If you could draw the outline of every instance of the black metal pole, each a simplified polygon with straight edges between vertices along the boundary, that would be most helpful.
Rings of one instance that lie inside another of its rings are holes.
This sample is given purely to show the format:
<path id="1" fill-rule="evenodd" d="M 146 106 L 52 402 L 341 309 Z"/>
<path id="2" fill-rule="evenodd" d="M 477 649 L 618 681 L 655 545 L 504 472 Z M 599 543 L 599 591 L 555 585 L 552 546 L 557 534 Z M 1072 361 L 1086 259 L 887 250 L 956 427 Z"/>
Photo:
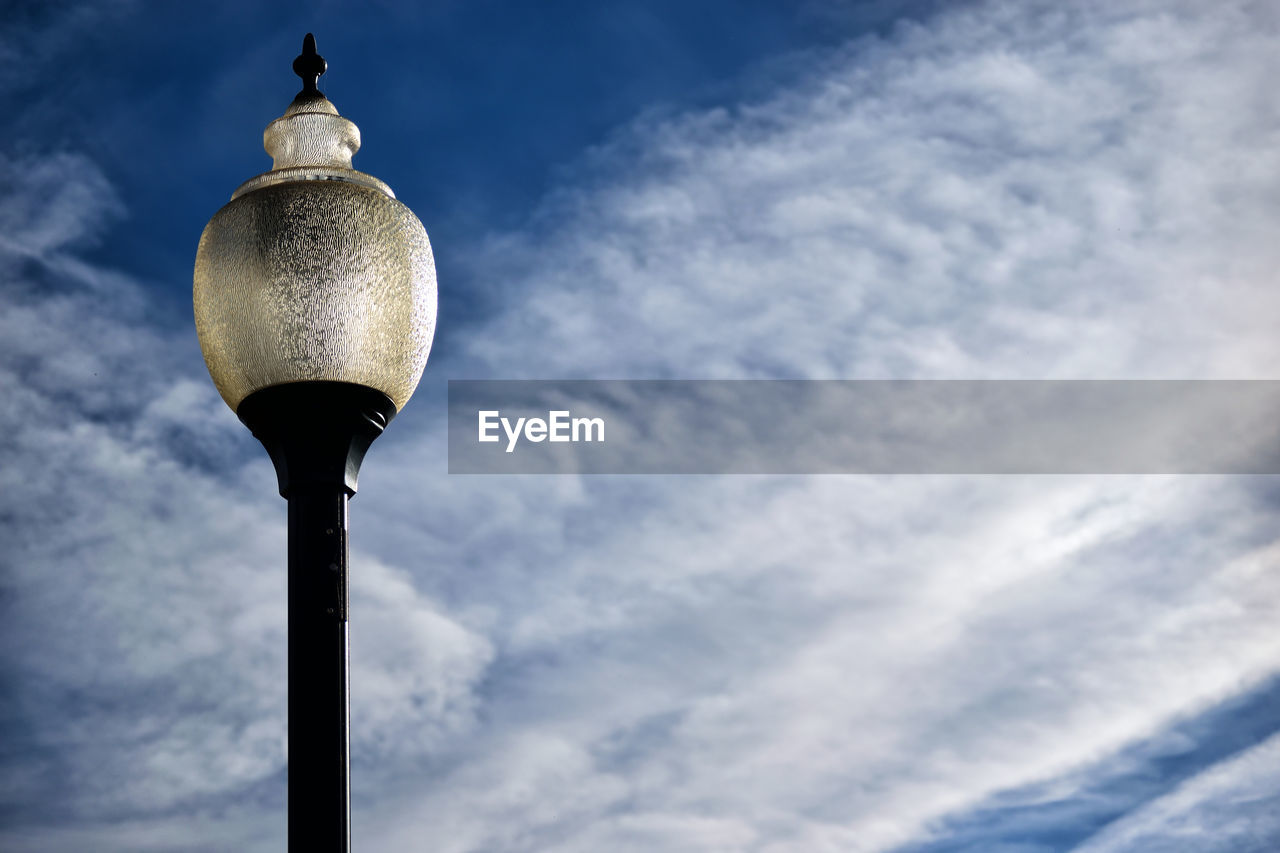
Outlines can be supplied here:
<path id="1" fill-rule="evenodd" d="M 288 689 L 289 786 L 288 818 L 290 851 L 350 852 L 349 741 L 349 709 L 347 492 L 343 486 L 294 487 L 288 496 L 289 542 L 288 573 Z"/>
<path id="2" fill-rule="evenodd" d="M 289 853 L 349 853 L 350 847 L 348 589 L 347 504 L 356 490 L 359 467 L 368 448 L 397 411 L 391 399 L 376 389 L 347 383 L 318 381 L 269 386 L 246 397 L 236 412 L 268 450 L 276 469 L 280 493 L 288 500 L 288 629 Z"/>

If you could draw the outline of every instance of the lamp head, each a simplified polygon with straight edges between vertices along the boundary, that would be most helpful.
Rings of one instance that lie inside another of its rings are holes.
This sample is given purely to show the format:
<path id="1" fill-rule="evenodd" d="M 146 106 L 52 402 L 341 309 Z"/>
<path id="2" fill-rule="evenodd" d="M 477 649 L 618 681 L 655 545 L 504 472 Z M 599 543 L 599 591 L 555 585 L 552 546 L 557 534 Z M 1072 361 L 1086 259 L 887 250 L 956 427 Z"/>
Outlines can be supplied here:
<path id="1" fill-rule="evenodd" d="M 194 276 L 195 324 L 206 363 L 221 396 L 238 414 L 245 399 L 264 389 L 295 383 L 345 383 L 382 392 L 399 412 L 413 392 L 425 367 L 434 331 L 437 301 L 436 278 L 430 243 L 421 223 L 381 180 L 353 169 L 350 160 L 360 145 L 360 133 L 315 86 L 326 65 L 309 33 L 294 67 L 305 85 L 283 115 L 265 128 L 264 146 L 273 159 L 272 169 L 243 183 L 208 223 L 198 245 Z"/>

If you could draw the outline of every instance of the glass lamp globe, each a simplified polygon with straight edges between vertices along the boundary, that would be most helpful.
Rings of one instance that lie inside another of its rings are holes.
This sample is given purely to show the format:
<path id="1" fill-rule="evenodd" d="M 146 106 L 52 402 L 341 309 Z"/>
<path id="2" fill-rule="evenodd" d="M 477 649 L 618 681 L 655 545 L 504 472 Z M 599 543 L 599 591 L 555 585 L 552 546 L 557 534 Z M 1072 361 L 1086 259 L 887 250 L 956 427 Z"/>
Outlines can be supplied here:
<path id="1" fill-rule="evenodd" d="M 238 414 L 246 398 L 267 388 L 295 383 L 330 382 L 361 386 L 386 394 L 397 413 L 412 395 L 427 361 L 434 330 L 437 300 L 435 269 L 428 236 L 419 220 L 382 181 L 352 168 L 351 157 L 360 147 L 360 133 L 314 85 L 324 66 L 311 41 L 294 66 L 307 84 L 283 114 L 265 129 L 264 146 L 273 159 L 272 169 L 243 183 L 209 222 L 199 240 L 194 273 L 195 324 L 206 363 L 220 395 Z"/>

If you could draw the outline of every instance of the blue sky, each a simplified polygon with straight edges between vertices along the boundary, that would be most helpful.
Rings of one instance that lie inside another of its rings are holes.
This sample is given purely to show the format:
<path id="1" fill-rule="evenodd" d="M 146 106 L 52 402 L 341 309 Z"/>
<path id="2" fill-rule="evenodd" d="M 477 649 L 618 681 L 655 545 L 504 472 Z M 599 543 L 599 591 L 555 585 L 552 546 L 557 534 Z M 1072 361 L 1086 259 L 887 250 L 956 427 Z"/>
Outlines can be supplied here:
<path id="1" fill-rule="evenodd" d="M 1266 851 L 1280 847 L 1278 494 L 1269 477 L 449 477 L 445 472 L 444 381 L 451 378 L 1274 378 L 1277 315 L 1280 11 L 1263 2 L 886 3 L 815 2 L 308 4 L 16 4 L 0 37 L 0 302 L 0 521 L 6 544 L 0 576 L 0 846 L 12 851 L 278 851 L 285 835 L 284 514 L 265 455 L 218 397 L 202 363 L 190 314 L 191 263 L 202 226 L 243 180 L 269 168 L 260 134 L 299 88 L 288 66 L 308 30 L 331 65 L 320 87 L 363 132 L 355 166 L 388 182 L 428 227 L 439 266 L 441 313 L 436 345 L 417 395 L 370 454 L 352 510 L 353 835 L 361 851 L 1011 852 Z"/>

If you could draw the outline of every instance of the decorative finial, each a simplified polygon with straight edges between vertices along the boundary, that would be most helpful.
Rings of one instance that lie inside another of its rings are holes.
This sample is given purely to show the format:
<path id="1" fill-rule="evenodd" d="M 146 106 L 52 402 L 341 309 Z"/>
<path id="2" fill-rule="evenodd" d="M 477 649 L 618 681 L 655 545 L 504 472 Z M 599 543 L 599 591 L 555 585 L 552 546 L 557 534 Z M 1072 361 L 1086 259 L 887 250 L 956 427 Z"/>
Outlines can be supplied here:
<path id="1" fill-rule="evenodd" d="M 316 43 L 313 34 L 307 32 L 303 41 L 302 52 L 293 62 L 292 69 L 303 80 L 304 88 L 300 94 L 320 93 L 317 87 L 318 78 L 327 71 L 327 64 L 323 57 L 317 54 Z"/>

